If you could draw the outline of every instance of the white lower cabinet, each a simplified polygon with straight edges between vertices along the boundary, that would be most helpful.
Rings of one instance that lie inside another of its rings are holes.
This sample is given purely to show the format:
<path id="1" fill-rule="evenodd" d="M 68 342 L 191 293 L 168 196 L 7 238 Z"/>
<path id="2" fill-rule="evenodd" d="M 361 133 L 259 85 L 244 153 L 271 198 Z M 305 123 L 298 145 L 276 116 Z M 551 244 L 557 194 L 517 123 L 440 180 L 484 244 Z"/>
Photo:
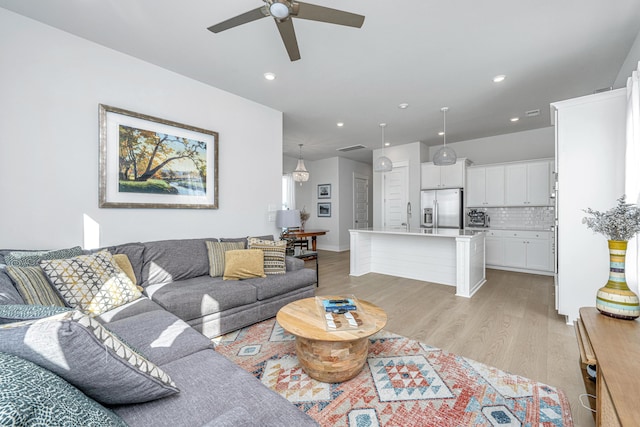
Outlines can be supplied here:
<path id="1" fill-rule="evenodd" d="M 490 267 L 536 272 L 553 273 L 553 257 L 552 232 L 546 231 L 526 231 L 493 230 L 488 231 L 485 239 L 486 265 Z"/>

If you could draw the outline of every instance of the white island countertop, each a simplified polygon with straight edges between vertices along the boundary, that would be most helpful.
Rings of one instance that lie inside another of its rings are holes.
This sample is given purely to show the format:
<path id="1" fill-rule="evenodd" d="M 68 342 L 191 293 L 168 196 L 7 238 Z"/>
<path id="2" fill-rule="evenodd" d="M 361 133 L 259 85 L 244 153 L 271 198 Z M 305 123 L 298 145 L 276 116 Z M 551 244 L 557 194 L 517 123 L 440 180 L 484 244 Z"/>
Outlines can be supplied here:
<path id="1" fill-rule="evenodd" d="M 470 238 L 479 233 L 475 231 L 459 229 L 439 228 L 435 229 L 429 228 L 420 228 L 407 230 L 397 229 L 371 228 L 367 228 L 365 229 L 358 229 L 348 230 L 351 232 L 376 233 L 389 234 L 422 236 L 439 237 L 452 238 L 463 237 Z"/>
<path id="2" fill-rule="evenodd" d="M 442 228 L 434 229 L 417 228 L 408 230 L 400 229 L 374 228 L 370 229 L 350 229 L 350 275 L 357 276 L 369 273 L 378 273 L 448 285 L 456 287 L 456 295 L 470 298 L 485 282 L 485 233 L 467 230 Z"/>

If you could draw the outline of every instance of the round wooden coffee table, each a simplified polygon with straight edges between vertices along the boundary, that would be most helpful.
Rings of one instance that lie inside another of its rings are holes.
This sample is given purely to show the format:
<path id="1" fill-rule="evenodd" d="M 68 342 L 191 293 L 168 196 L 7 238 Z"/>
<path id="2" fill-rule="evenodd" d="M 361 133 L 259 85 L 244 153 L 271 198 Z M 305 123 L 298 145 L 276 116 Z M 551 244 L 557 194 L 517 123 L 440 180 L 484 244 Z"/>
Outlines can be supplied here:
<path id="1" fill-rule="evenodd" d="M 361 329 L 356 329 L 336 331 L 327 331 L 324 319 L 314 297 L 291 302 L 277 312 L 277 321 L 285 330 L 296 337 L 296 350 L 298 359 L 303 370 L 311 377 L 322 382 L 333 383 L 341 382 L 351 379 L 361 371 L 367 358 L 369 347 L 369 337 L 379 331 L 386 325 L 387 315 L 381 308 L 362 300 L 358 301 L 368 320 L 367 324 Z"/>

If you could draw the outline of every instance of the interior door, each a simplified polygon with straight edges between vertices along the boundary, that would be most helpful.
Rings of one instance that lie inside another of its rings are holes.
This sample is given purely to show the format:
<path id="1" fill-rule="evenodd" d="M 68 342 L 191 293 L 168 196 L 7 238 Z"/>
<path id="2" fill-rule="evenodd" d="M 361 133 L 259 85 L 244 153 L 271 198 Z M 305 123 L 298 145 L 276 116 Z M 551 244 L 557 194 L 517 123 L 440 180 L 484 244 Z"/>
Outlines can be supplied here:
<path id="1" fill-rule="evenodd" d="M 395 163 L 392 172 L 385 172 L 383 178 L 384 204 L 383 215 L 384 213 L 383 226 L 390 229 L 404 230 L 406 221 L 406 213 L 408 198 L 408 167 L 404 166 L 396 166 Z"/>
<path id="2" fill-rule="evenodd" d="M 365 178 L 354 176 L 354 229 L 364 229 L 369 227 L 369 200 L 368 196 L 369 180 Z"/>

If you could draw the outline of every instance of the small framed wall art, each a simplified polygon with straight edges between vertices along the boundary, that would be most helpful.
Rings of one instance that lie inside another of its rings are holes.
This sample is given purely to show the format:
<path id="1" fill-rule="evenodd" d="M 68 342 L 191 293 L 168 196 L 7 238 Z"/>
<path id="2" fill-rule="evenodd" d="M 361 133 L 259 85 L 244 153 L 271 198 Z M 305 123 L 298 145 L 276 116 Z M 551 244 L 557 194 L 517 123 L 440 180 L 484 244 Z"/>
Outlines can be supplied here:
<path id="1" fill-rule="evenodd" d="M 320 217 L 331 217 L 331 203 L 329 202 L 320 202 L 318 203 L 317 216 Z"/>
<path id="2" fill-rule="evenodd" d="M 100 104 L 99 109 L 100 148 L 99 169 L 99 208 L 173 208 L 218 209 L 218 133 L 204 129 Z"/>
<path id="3" fill-rule="evenodd" d="M 318 195 L 317 193 L 317 198 L 320 199 L 330 199 L 331 197 L 331 184 L 319 184 L 317 187 Z"/>

